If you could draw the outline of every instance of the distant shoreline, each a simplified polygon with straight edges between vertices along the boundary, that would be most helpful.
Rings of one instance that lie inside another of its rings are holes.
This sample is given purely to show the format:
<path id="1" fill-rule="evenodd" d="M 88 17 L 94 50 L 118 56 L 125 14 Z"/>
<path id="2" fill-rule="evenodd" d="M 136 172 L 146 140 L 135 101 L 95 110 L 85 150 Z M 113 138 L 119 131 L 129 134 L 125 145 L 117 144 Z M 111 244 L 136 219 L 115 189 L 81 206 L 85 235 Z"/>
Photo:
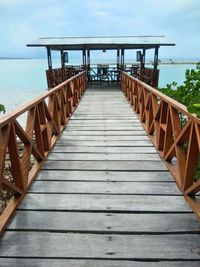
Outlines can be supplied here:
<path id="1" fill-rule="evenodd" d="M 175 62 L 161 62 L 157 65 L 195 65 L 200 61 L 192 62 L 177 62 L 173 61 Z M 146 65 L 152 65 L 152 63 L 146 63 Z"/>
<path id="2" fill-rule="evenodd" d="M 174 60 L 170 61 L 164 61 L 160 60 L 162 61 L 157 64 L 160 65 L 196 65 L 200 60 L 198 61 L 178 61 Z M 0 60 L 48 60 L 45 58 L 34 58 L 18 57 L 0 57 Z M 126 62 L 125 64 L 127 65 L 138 64 L 138 62 Z M 117 64 L 115 62 L 111 62 L 107 63 L 106 61 L 106 64 L 113 65 Z M 153 65 L 153 63 L 151 62 L 146 62 L 145 65 Z M 99 63 L 91 63 L 91 65 L 95 65 Z"/>
<path id="3" fill-rule="evenodd" d="M 20 60 L 29 59 L 33 59 L 31 58 L 16 57 L 0 57 L 0 60 Z"/>

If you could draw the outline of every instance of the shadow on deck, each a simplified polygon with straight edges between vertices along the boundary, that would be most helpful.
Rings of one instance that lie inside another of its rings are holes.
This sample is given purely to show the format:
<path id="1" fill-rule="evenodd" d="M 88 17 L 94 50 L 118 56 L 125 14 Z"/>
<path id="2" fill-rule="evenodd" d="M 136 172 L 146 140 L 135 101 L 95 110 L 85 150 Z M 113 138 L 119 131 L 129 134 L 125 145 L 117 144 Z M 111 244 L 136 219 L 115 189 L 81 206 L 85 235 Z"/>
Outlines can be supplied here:
<path id="1" fill-rule="evenodd" d="M 0 265 L 5 267 L 12 266 L 68 266 L 72 267 L 85 266 L 89 267 L 104 266 L 126 267 L 135 266 L 141 267 L 150 266 L 190 266 L 197 267 L 200 263 L 200 240 L 199 231 L 200 223 L 191 211 L 165 165 L 162 161 L 143 128 L 138 118 L 133 112 L 122 92 L 114 84 L 106 88 L 96 85 L 90 87 L 86 92 L 80 104 L 73 115 L 42 168 L 37 179 L 33 184 L 22 203 L 19 207 L 11 224 L 7 227 L 5 235 L 1 241 L 0 254 L 1 261 Z"/>

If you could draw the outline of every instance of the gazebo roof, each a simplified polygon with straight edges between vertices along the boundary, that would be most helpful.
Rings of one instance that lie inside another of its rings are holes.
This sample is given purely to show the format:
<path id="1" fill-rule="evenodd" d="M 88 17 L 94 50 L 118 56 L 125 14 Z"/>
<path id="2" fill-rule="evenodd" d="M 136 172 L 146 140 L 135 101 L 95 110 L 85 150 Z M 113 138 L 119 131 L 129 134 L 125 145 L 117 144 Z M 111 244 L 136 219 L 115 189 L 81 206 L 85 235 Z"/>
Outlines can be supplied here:
<path id="1" fill-rule="evenodd" d="M 44 47 L 49 48 L 53 50 L 81 50 L 88 49 L 92 50 L 109 49 L 122 49 L 120 48 L 127 49 L 148 49 L 163 46 L 174 46 L 175 44 L 171 42 L 164 36 L 157 36 L 148 35 L 144 36 L 107 36 L 85 37 L 50 37 L 40 38 L 26 45 L 29 47 Z"/>

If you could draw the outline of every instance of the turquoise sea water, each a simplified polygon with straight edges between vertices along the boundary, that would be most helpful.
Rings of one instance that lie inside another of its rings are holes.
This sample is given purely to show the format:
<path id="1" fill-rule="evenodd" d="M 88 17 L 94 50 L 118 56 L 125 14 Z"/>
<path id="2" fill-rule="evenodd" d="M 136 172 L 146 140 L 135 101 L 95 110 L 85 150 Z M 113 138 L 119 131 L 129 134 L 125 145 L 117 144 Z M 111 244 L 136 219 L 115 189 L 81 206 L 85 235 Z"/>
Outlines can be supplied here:
<path id="1" fill-rule="evenodd" d="M 42 93 L 47 89 L 46 76 L 45 71 L 47 68 L 47 59 L 28 59 L 24 60 L 0 60 L 0 103 L 4 104 L 8 113 L 10 111 L 18 106 L 34 98 Z M 184 80 L 184 76 L 186 68 L 195 68 L 195 65 L 159 65 L 160 71 L 160 75 L 159 86 L 164 86 L 168 83 L 175 81 L 181 84 Z M 59 67 L 59 60 L 54 60 L 54 67 Z M 76 62 L 71 64 L 77 64 Z"/>

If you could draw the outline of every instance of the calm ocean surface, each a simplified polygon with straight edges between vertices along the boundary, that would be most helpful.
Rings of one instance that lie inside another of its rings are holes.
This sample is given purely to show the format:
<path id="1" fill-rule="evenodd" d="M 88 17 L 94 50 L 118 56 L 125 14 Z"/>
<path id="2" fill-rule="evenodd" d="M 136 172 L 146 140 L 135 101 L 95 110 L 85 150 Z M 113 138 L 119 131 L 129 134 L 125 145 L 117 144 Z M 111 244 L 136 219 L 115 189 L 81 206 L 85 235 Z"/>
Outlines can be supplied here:
<path id="1" fill-rule="evenodd" d="M 7 113 L 18 106 L 34 98 L 42 93 L 47 89 L 46 76 L 45 70 L 47 69 L 47 60 L 43 59 L 30 59 L 25 60 L 0 60 L 0 103 L 5 105 Z M 160 78 L 159 85 L 160 87 L 164 86 L 168 83 L 175 81 L 181 84 L 184 80 L 184 76 L 186 68 L 195 68 L 195 65 L 159 65 L 160 71 Z M 54 67 L 59 67 L 59 60 L 54 60 Z"/>

